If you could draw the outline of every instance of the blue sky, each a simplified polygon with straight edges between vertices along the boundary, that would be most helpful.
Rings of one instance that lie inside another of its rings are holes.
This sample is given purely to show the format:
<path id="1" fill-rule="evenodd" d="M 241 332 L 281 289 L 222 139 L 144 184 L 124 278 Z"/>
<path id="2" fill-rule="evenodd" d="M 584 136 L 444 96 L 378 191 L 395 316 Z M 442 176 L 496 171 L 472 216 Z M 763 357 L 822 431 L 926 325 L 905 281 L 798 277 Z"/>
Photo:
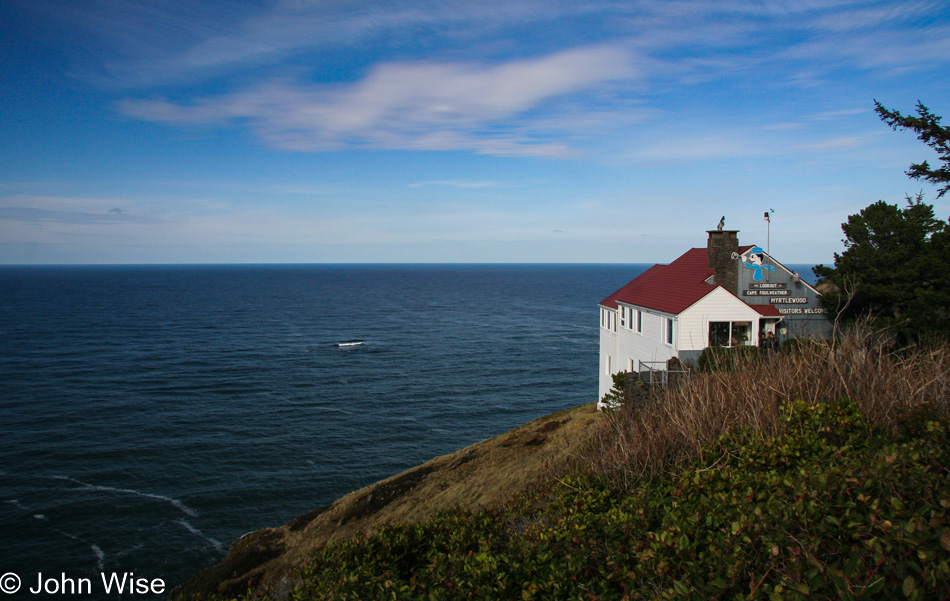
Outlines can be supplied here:
<path id="1" fill-rule="evenodd" d="M 921 189 L 940 217 L 948 218 L 948 195 L 937 201 L 933 187 L 904 176 L 909 164 L 936 156 L 909 132 L 893 132 L 873 113 L 873 99 L 907 114 L 919 100 L 950 121 L 950 6 L 947 2 L 616 0 L 390 0 L 275 0 L 259 2 L 89 0 L 67 1 L 5 0 L 0 12 L 0 263 L 495 262 L 668 262 L 690 247 L 701 246 L 722 215 L 744 243 L 766 244 L 784 263 L 829 262 L 842 247 L 840 223 L 877 199 L 895 204 Z M 762 214 L 773 210 L 770 235 Z"/>

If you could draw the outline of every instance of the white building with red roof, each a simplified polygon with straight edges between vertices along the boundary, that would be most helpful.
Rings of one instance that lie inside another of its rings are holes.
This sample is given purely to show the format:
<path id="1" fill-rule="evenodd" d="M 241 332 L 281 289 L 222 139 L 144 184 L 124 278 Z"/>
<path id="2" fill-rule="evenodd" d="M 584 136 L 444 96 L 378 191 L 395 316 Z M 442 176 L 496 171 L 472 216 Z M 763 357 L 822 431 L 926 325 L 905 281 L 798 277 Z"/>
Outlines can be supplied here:
<path id="1" fill-rule="evenodd" d="M 738 247 L 738 230 L 710 230 L 706 248 L 692 248 L 668 265 L 655 265 L 600 302 L 600 358 L 599 399 L 612 388 L 612 375 L 621 372 L 642 372 L 665 368 L 667 361 L 674 357 L 685 363 L 695 363 L 703 350 L 710 346 L 757 346 L 771 331 L 779 340 L 805 336 L 830 337 L 831 329 L 817 290 L 757 246 Z"/>

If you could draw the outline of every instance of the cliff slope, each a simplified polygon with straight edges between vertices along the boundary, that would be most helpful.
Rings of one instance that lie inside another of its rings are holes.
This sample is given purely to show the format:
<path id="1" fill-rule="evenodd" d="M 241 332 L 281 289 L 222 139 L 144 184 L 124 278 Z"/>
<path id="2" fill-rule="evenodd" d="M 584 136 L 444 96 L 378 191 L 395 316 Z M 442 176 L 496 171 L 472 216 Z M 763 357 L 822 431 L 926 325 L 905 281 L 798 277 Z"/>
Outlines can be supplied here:
<path id="1" fill-rule="evenodd" d="M 185 598 L 199 594 L 242 595 L 251 587 L 280 598 L 298 581 L 298 573 L 312 553 L 332 541 L 349 538 L 387 524 L 425 521 L 440 510 L 455 508 L 476 509 L 508 500 L 542 477 L 566 466 L 588 440 L 591 430 L 602 417 L 592 403 L 541 418 L 509 432 L 435 459 L 417 467 L 349 494 L 330 505 L 300 516 L 283 526 L 251 532 L 236 540 L 220 564 L 197 574 L 173 592 L 172 598 Z"/>

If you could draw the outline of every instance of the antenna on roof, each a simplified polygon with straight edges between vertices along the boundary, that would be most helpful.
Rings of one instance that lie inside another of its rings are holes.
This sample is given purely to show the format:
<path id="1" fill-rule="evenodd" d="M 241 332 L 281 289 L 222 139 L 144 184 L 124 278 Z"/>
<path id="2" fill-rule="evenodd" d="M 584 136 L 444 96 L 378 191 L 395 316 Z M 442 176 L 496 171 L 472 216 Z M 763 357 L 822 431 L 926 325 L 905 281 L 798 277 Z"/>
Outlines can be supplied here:
<path id="1" fill-rule="evenodd" d="M 771 261 L 770 248 L 770 213 L 775 213 L 774 209 L 770 209 L 764 212 L 764 219 L 767 223 L 767 245 L 766 254 Z M 766 277 L 767 281 L 772 270 L 766 270 Z"/>

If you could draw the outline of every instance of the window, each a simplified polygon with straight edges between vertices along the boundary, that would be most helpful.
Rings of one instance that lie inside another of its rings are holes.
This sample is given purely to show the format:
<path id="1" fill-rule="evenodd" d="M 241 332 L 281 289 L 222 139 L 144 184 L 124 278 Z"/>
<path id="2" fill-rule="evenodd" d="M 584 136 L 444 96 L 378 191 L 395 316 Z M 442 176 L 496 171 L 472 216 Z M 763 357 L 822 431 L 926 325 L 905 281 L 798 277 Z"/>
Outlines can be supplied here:
<path id="1" fill-rule="evenodd" d="M 708 345 L 726 347 L 731 346 L 731 335 L 730 337 L 731 328 L 729 322 L 710 322 L 709 327 L 709 334 Z"/>
<path id="2" fill-rule="evenodd" d="M 610 374 L 611 376 L 611 356 L 607 355 L 605 359 L 605 374 L 609 376 Z"/>
<path id="3" fill-rule="evenodd" d="M 733 346 L 743 346 L 752 344 L 751 335 L 751 322 L 732 322 L 732 342 Z"/>
<path id="4" fill-rule="evenodd" d="M 673 345 L 673 319 L 667 317 L 666 322 L 666 343 Z"/>
<path id="5" fill-rule="evenodd" d="M 628 307 L 620 307 L 620 323 L 621 327 L 626 327 L 627 320 L 626 319 Z"/>
<path id="6" fill-rule="evenodd" d="M 628 364 L 627 369 L 628 373 L 633 373 L 636 371 L 635 366 L 635 360 L 631 358 L 628 358 Z"/>
<path id="7" fill-rule="evenodd" d="M 752 344 L 751 335 L 751 322 L 747 321 L 735 322 L 710 322 L 709 327 L 709 346 L 720 346 L 724 347 L 741 346 Z"/>
<path id="8" fill-rule="evenodd" d="M 639 309 L 636 312 L 636 330 L 638 333 L 642 333 L 642 313 Z"/>

